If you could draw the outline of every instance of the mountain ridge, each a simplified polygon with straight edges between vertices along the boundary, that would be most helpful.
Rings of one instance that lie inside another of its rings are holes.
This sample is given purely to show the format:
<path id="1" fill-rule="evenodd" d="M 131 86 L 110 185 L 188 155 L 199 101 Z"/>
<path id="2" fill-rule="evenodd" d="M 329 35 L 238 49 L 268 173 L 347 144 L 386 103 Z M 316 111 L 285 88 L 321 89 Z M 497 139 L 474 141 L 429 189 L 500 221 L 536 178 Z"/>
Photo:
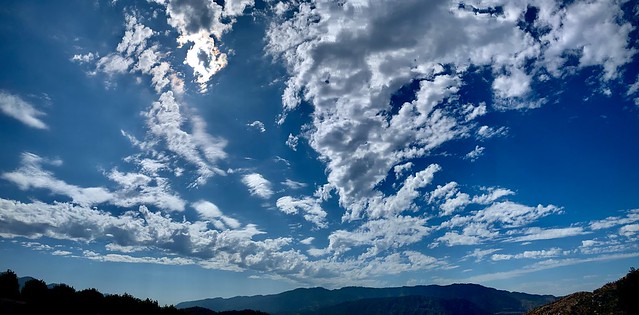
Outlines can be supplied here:
<path id="1" fill-rule="evenodd" d="M 220 311 L 236 309 L 252 309 L 274 314 L 288 315 L 293 314 L 304 314 L 335 305 L 367 299 L 396 298 L 411 296 L 429 297 L 438 300 L 437 302 L 428 301 L 437 304 L 442 300 L 463 299 L 472 303 L 488 313 L 508 312 L 514 314 L 521 314 L 535 307 L 554 301 L 556 297 L 549 295 L 536 295 L 519 292 L 512 292 L 486 287 L 476 284 L 461 284 L 409 286 L 384 288 L 355 287 L 351 286 L 338 289 L 326 289 L 321 287 L 307 288 L 300 288 L 275 294 L 250 296 L 240 296 L 229 298 L 213 298 L 182 302 L 177 304 L 176 308 L 184 308 L 196 306 L 207 308 L 216 311 Z M 415 303 L 421 303 L 426 301 L 415 300 Z"/>

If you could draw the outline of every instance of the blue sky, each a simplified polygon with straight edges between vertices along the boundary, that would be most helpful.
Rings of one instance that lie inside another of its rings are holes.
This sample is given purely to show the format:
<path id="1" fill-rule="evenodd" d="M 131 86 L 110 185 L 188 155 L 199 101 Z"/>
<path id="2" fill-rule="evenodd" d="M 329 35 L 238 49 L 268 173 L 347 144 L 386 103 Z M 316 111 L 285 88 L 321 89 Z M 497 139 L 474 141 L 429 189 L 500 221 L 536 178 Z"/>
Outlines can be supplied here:
<path id="1" fill-rule="evenodd" d="M 575 1 L 565 5 L 546 0 L 513 3 L 494 1 L 329 1 L 152 1 L 23 1 L 4 4 L 0 10 L 0 146 L 0 267 L 47 280 L 114 293 L 127 292 L 169 303 L 208 297 L 275 293 L 298 287 L 387 286 L 473 282 L 502 289 L 558 295 L 593 289 L 624 274 L 639 262 L 639 123 L 638 5 L 629 1 Z"/>

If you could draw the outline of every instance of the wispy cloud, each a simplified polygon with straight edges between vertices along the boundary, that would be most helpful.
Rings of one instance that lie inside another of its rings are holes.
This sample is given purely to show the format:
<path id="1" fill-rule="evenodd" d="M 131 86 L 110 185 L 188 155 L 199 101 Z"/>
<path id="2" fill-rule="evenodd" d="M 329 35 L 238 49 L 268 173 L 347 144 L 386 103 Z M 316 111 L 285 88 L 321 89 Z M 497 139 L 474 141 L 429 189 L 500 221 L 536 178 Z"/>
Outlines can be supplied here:
<path id="1" fill-rule="evenodd" d="M 271 183 L 260 174 L 256 173 L 248 174 L 242 177 L 242 181 L 248 188 L 251 194 L 259 197 L 263 199 L 269 199 L 273 194 L 272 187 Z"/>
<path id="2" fill-rule="evenodd" d="M 40 116 L 45 116 L 44 112 L 37 109 L 31 104 L 20 97 L 6 92 L 0 91 L 0 110 L 3 114 L 16 119 L 30 127 L 38 129 L 48 129 L 48 126 L 43 121 L 38 118 Z"/>

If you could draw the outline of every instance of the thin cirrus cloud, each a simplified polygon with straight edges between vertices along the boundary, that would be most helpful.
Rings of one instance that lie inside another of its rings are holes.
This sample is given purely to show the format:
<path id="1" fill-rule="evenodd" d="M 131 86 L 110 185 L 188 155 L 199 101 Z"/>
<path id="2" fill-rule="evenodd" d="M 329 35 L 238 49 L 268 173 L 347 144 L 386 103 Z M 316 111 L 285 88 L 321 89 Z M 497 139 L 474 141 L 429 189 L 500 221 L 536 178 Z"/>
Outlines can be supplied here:
<path id="1" fill-rule="evenodd" d="M 31 104 L 26 101 L 19 96 L 2 91 L 0 91 L 0 111 L 4 114 L 17 120 L 30 127 L 38 129 L 48 129 L 48 126 L 38 117 L 46 115 L 45 113 L 37 109 Z"/>

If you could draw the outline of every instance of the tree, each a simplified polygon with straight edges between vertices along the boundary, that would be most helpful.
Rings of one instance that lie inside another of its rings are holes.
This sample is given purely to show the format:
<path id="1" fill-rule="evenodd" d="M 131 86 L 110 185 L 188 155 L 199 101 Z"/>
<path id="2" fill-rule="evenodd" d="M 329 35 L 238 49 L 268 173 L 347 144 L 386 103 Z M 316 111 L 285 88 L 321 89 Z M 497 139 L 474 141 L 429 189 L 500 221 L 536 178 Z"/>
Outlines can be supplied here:
<path id="1" fill-rule="evenodd" d="M 21 295 L 25 302 L 30 303 L 42 303 L 47 297 L 48 288 L 45 282 L 41 280 L 33 279 L 28 281 L 27 281 L 21 291 Z"/>
<path id="2" fill-rule="evenodd" d="M 5 272 L 0 273 L 0 298 L 18 299 L 20 294 L 19 289 L 19 284 L 17 276 L 12 270 L 8 270 Z"/>

